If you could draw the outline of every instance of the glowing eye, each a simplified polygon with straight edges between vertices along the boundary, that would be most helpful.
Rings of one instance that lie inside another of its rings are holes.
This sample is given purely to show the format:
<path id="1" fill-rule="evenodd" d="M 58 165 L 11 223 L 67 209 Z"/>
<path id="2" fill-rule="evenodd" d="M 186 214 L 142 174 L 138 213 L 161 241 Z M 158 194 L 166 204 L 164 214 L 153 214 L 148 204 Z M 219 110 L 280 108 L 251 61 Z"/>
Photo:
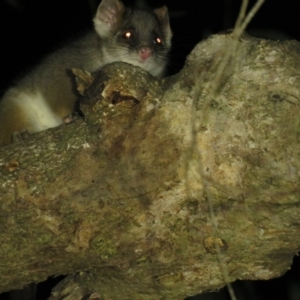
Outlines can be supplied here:
<path id="1" fill-rule="evenodd" d="M 162 43 L 162 42 L 161 38 L 157 37 L 155 38 L 154 39 L 154 43 L 158 45 L 161 45 Z"/>
<path id="2" fill-rule="evenodd" d="M 133 33 L 130 31 L 125 31 L 122 36 L 123 39 L 127 39 L 128 40 L 133 38 Z"/>

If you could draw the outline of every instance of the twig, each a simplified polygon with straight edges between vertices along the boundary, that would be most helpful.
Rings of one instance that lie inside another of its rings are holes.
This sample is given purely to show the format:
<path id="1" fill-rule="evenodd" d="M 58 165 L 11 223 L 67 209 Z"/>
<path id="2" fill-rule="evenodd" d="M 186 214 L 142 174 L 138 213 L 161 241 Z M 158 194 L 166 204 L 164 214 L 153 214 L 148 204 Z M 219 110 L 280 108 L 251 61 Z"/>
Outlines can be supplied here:
<path id="1" fill-rule="evenodd" d="M 238 21 L 234 29 L 234 34 L 236 34 L 238 38 L 243 33 L 250 22 L 258 11 L 264 2 L 264 0 L 258 0 L 247 15 L 243 20 L 242 24 L 238 24 Z M 243 9 L 244 3 L 245 2 L 246 4 L 245 5 L 249 5 L 248 4 L 248 0 L 243 0 L 243 4 L 242 7 Z M 238 18 L 239 19 L 242 12 L 242 10 Z"/>
<path id="2" fill-rule="evenodd" d="M 234 28 L 240 28 L 242 23 L 245 18 L 246 12 L 248 5 L 248 0 L 244 0 L 242 3 L 242 6 L 241 6 L 239 14 L 235 24 Z"/>
<path id="3" fill-rule="evenodd" d="M 248 0 L 243 0 L 239 14 L 233 32 L 233 38 L 231 46 L 226 51 L 224 56 L 222 57 L 213 81 L 208 87 L 209 91 L 208 92 L 207 100 L 202 110 L 202 114 L 200 118 L 200 128 L 202 128 L 205 117 L 208 116 L 207 111 L 210 103 L 219 87 L 226 68 L 233 67 L 230 63 L 235 55 L 238 47 L 240 37 L 252 19 L 264 2 L 264 0 L 258 0 L 247 15 L 246 14 L 248 4 Z M 213 205 L 213 201 L 208 184 L 205 179 L 204 171 L 202 161 L 202 156 L 200 151 L 196 145 L 198 131 L 196 127 L 196 105 L 199 93 L 195 93 L 193 109 L 191 116 L 191 120 L 192 126 L 191 125 L 192 135 L 191 148 L 188 156 L 191 158 L 193 153 L 198 157 L 198 171 L 203 183 L 203 193 L 206 196 L 209 209 L 209 214 L 215 237 L 217 237 L 218 230 L 218 226 Z M 237 300 L 233 289 L 230 283 L 227 268 L 224 263 L 218 243 L 215 240 L 215 246 L 217 253 L 217 255 L 223 277 L 227 287 L 231 300 Z"/>

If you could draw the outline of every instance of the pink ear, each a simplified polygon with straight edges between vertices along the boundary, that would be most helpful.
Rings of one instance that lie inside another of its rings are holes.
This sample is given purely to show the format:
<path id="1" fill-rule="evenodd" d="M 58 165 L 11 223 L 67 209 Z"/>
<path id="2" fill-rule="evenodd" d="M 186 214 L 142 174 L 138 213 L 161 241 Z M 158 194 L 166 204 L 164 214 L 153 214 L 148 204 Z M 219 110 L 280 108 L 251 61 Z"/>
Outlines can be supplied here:
<path id="1" fill-rule="evenodd" d="M 99 6 L 98 7 L 95 19 L 97 19 L 101 22 L 105 23 L 108 26 L 112 28 L 121 20 L 123 12 L 124 12 L 124 7 L 123 3 L 118 0 L 102 0 Z"/>

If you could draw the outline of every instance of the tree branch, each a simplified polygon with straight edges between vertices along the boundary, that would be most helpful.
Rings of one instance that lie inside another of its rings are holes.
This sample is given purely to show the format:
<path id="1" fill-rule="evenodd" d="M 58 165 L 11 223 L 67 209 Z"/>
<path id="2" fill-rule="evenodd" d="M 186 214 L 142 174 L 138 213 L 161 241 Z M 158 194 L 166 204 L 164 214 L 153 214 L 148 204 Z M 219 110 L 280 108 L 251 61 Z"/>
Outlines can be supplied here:
<path id="1" fill-rule="evenodd" d="M 80 119 L 71 124 L 33 135 L 26 141 L 0 148 L 0 178 L 1 224 L 3 231 L 0 237 L 2 263 L 0 276 L 1 290 L 15 289 L 27 283 L 41 281 L 52 275 L 90 271 L 77 275 L 84 278 L 81 285 L 86 293 L 109 299 L 177 299 L 205 291 L 222 287 L 225 283 L 217 256 L 218 248 L 230 281 L 238 279 L 268 279 L 283 274 L 300 248 L 299 238 L 299 130 L 299 44 L 295 42 L 277 43 L 242 36 L 233 63 L 227 66 L 212 101 L 207 102 L 207 88 L 213 79 L 220 60 L 232 41 L 233 35 L 216 35 L 199 44 L 189 56 L 182 71 L 175 76 L 159 81 L 140 69 L 124 64 L 115 64 L 106 67 L 93 77 L 77 74 L 81 93 L 85 95 L 81 108 L 85 116 L 85 121 Z M 215 231 L 209 215 L 209 205 L 213 206 L 217 227 Z"/>

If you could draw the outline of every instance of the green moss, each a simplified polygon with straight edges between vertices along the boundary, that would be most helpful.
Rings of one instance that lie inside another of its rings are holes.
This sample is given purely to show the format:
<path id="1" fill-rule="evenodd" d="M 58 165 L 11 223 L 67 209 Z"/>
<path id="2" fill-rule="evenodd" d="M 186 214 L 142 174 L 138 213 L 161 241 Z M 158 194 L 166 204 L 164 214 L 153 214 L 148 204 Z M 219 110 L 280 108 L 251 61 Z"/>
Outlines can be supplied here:
<path id="1" fill-rule="evenodd" d="M 95 249 L 98 254 L 101 258 L 102 259 L 108 259 L 112 257 L 117 254 L 117 249 L 115 245 L 114 245 L 108 240 L 105 237 L 101 236 L 97 236 L 92 242 L 92 248 Z"/>
<path id="2" fill-rule="evenodd" d="M 42 245 L 47 244 L 51 241 L 53 240 L 53 235 L 51 233 L 48 233 L 38 236 L 37 237 L 35 240 L 35 244 L 39 244 Z"/>

